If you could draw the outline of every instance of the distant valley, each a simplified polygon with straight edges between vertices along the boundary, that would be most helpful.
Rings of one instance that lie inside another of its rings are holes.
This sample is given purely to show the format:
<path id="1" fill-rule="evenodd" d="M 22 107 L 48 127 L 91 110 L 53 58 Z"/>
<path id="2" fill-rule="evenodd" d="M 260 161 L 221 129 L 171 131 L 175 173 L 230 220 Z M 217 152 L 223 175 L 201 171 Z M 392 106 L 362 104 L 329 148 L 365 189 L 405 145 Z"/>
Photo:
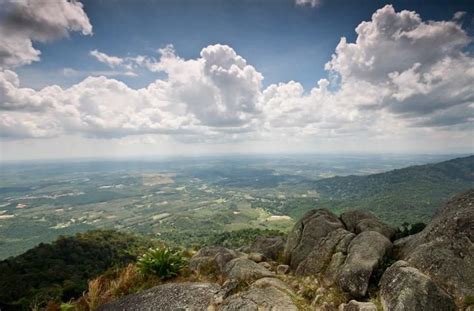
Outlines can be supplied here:
<path id="1" fill-rule="evenodd" d="M 107 228 L 140 233 L 178 245 L 199 246 L 208 244 L 221 234 L 249 229 L 266 229 L 286 232 L 303 213 L 312 208 L 326 207 L 338 213 L 350 208 L 369 209 L 389 223 L 399 225 L 404 222 L 427 221 L 441 202 L 456 194 L 474 186 L 474 155 L 446 161 L 451 156 L 387 156 L 383 157 L 341 156 L 307 156 L 294 157 L 247 157 L 179 159 L 158 161 L 107 161 L 42 163 L 3 165 L 0 186 L 0 259 L 19 254 L 41 242 L 50 242 L 60 235 L 76 233 L 98 228 Z M 428 162 L 440 162 L 435 164 L 419 165 Z"/>

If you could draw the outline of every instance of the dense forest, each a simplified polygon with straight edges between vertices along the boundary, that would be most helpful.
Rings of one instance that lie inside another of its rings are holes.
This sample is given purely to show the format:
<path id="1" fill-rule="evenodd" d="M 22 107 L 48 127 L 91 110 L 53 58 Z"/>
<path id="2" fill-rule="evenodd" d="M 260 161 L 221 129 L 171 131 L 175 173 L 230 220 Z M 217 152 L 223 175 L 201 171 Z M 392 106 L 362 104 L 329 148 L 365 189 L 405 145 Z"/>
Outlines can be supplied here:
<path id="1" fill-rule="evenodd" d="M 136 260 L 137 256 L 155 244 L 152 240 L 129 234 L 108 230 L 96 230 L 85 233 L 80 233 L 75 236 L 67 237 L 61 236 L 54 242 L 50 244 L 42 243 L 21 255 L 0 262 L 0 302 L 4 306 L 2 310 L 6 309 L 9 304 L 11 309 L 15 305 L 28 309 L 36 305 L 40 305 L 46 301 L 58 299 L 66 301 L 73 297 L 80 296 L 87 287 L 87 281 L 93 277 L 115 266 L 123 266 Z"/>

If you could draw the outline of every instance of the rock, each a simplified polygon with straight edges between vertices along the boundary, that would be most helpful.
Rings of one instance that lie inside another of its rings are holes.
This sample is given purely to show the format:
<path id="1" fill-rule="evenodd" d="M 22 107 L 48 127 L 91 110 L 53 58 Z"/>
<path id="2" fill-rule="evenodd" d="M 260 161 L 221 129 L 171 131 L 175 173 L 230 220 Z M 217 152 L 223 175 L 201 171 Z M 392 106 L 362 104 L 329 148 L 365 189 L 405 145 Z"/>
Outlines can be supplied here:
<path id="1" fill-rule="evenodd" d="M 371 302 L 359 302 L 355 300 L 352 300 L 348 302 L 350 303 L 340 305 L 338 310 L 341 311 L 377 311 L 377 308 L 375 304 Z"/>
<path id="2" fill-rule="evenodd" d="M 336 308 L 328 303 L 329 302 L 325 302 L 320 306 L 316 306 L 314 310 L 317 311 L 337 311 L 337 308 Z"/>
<path id="3" fill-rule="evenodd" d="M 216 273 L 219 274 L 223 273 L 224 268 L 227 263 L 233 259 L 239 257 L 239 253 L 235 251 L 222 247 L 210 246 L 212 247 L 205 247 L 199 250 L 190 260 L 189 265 L 190 269 L 201 274 L 212 274 Z"/>
<path id="4" fill-rule="evenodd" d="M 290 288 L 286 284 L 279 280 L 274 278 L 262 278 L 252 284 L 248 290 L 234 295 L 225 300 L 219 310 L 232 311 L 238 311 L 242 310 L 247 311 L 274 310 L 278 310 L 297 311 L 298 309 L 294 304 L 290 296 L 292 292 Z"/>
<path id="5" fill-rule="evenodd" d="M 344 229 L 342 222 L 333 213 L 326 209 L 315 209 L 307 212 L 293 227 L 288 236 L 284 251 L 284 260 L 289 264 L 292 269 L 296 270 L 298 266 L 321 242 L 329 233 L 339 228 Z"/>
<path id="6" fill-rule="evenodd" d="M 225 267 L 224 272 L 225 276 L 229 279 L 235 279 L 240 281 L 249 282 L 261 278 L 274 276 L 274 273 L 265 268 L 251 260 L 242 258 L 236 258 L 227 263 Z"/>
<path id="7" fill-rule="evenodd" d="M 263 261 L 265 261 L 265 256 L 259 253 L 253 252 L 249 254 L 248 255 L 248 259 L 253 261 L 257 263 L 259 263 Z"/>
<path id="8" fill-rule="evenodd" d="M 270 263 L 266 262 L 259 262 L 259 266 L 260 265 L 265 268 L 269 270 L 273 269 L 272 268 L 272 265 Z"/>
<path id="9" fill-rule="evenodd" d="M 371 275 L 374 270 L 390 250 L 392 246 L 391 242 L 383 235 L 378 232 L 372 231 L 365 231 L 356 236 L 350 243 L 348 249 L 348 254 L 344 264 L 337 276 L 337 285 L 344 291 L 348 293 L 355 298 L 363 297 L 366 295 Z"/>
<path id="10" fill-rule="evenodd" d="M 266 287 L 274 287 L 281 290 L 291 293 L 292 291 L 288 284 L 276 278 L 272 277 L 267 277 L 259 279 L 252 284 L 253 287 L 265 288 Z"/>
<path id="11" fill-rule="evenodd" d="M 285 265 L 281 264 L 283 265 L 278 265 L 276 270 L 277 274 L 287 274 L 289 271 L 290 267 L 287 265 Z"/>
<path id="12" fill-rule="evenodd" d="M 340 215 L 340 218 L 343 223 L 348 231 L 358 234 L 365 231 L 375 231 L 380 233 L 390 239 L 392 238 L 396 231 L 395 228 L 388 225 L 379 220 L 375 215 L 368 211 L 360 210 L 348 210 Z"/>
<path id="13" fill-rule="evenodd" d="M 427 276 L 414 267 L 410 267 L 408 263 L 404 261 L 398 261 L 387 269 L 383 275 L 380 282 L 380 292 L 381 302 L 384 310 L 396 311 L 409 310 L 456 310 L 456 306 L 452 298 L 442 289 L 438 286 Z"/>
<path id="14" fill-rule="evenodd" d="M 274 237 L 258 237 L 251 246 L 250 249 L 253 252 L 257 252 L 262 254 L 266 257 L 271 259 L 276 260 L 280 259 L 283 253 L 285 245 L 285 239 L 279 235 Z"/>
<path id="15" fill-rule="evenodd" d="M 308 254 L 304 260 L 302 260 L 296 269 L 295 274 L 298 275 L 315 275 L 325 271 L 335 251 L 341 251 L 345 253 L 348 245 L 355 235 L 342 228 L 339 228 L 330 232 L 324 237 L 320 238 L 312 251 Z"/>
<path id="16" fill-rule="evenodd" d="M 474 192 L 474 188 L 452 199 L 440 209 L 424 230 L 408 239 L 397 241 L 397 258 L 404 260 L 428 276 L 439 286 L 456 299 L 456 302 L 460 309 L 465 296 L 474 296 Z"/>
<path id="17" fill-rule="evenodd" d="M 194 283 L 189 282 L 185 283 L 170 283 L 157 286 L 137 294 L 129 295 L 110 303 L 101 306 L 96 310 L 105 311 L 114 311 L 118 310 L 137 311 L 168 310 L 191 310 L 189 311 L 207 310 L 215 293 L 219 291 L 220 287 L 218 284 L 208 283 Z"/>

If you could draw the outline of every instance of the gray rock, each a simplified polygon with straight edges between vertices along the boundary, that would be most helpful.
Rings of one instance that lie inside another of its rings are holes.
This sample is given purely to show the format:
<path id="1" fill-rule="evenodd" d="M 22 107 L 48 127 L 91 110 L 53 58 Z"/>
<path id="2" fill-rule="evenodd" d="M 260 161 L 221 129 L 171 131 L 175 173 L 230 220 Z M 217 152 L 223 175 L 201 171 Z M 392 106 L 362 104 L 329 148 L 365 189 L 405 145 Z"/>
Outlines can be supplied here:
<path id="1" fill-rule="evenodd" d="M 330 232 L 325 236 L 318 240 L 318 244 L 314 246 L 314 248 L 298 266 L 295 272 L 296 275 L 315 275 L 324 272 L 330 262 L 335 251 L 339 251 L 346 252 L 348 243 L 354 238 L 355 235 L 342 228 L 339 228 Z"/>
<path id="2" fill-rule="evenodd" d="M 252 287 L 266 288 L 267 287 L 274 287 L 288 293 L 292 293 L 292 289 L 289 286 L 289 285 L 279 279 L 272 277 L 267 277 L 259 279 L 252 284 Z"/>
<path id="3" fill-rule="evenodd" d="M 287 274 L 289 272 L 290 268 L 288 265 L 278 265 L 276 270 L 277 274 Z"/>
<path id="4" fill-rule="evenodd" d="M 350 294 L 352 297 L 357 298 L 363 297 L 366 295 L 371 275 L 374 270 L 382 260 L 385 255 L 390 251 L 392 244 L 384 235 L 374 231 L 365 231 L 356 236 L 350 243 L 348 249 L 348 254 L 344 264 L 337 276 L 337 285 L 344 291 Z"/>
<path id="5" fill-rule="evenodd" d="M 308 212 L 297 222 L 289 233 L 284 252 L 284 259 L 289 264 L 292 269 L 296 270 L 298 266 L 321 242 L 329 233 L 337 229 L 344 227 L 340 220 L 333 213 L 326 209 L 315 209 Z"/>
<path id="6" fill-rule="evenodd" d="M 341 304 L 339 307 L 339 311 L 377 311 L 377 308 L 375 304 L 371 302 L 361 302 L 354 300 L 352 300 L 348 302 L 350 303 L 345 304 Z"/>
<path id="7" fill-rule="evenodd" d="M 397 252 L 398 258 L 404 260 L 431 278 L 437 285 L 441 287 L 456 299 L 457 304 L 460 308 L 464 297 L 474 296 L 474 188 L 452 199 L 440 210 L 424 230 L 410 238 L 397 242 Z"/>
<path id="8" fill-rule="evenodd" d="M 249 251 L 261 253 L 266 257 L 271 259 L 276 260 L 280 259 L 283 253 L 285 245 L 285 239 L 280 236 L 273 237 L 258 237 L 251 246 Z"/>
<path id="9" fill-rule="evenodd" d="M 409 310 L 456 310 L 456 306 L 453 299 L 442 289 L 438 286 L 427 276 L 415 268 L 409 266 L 408 262 L 398 261 L 387 269 L 383 275 L 380 282 L 380 294 L 382 305 L 384 310 L 396 311 Z"/>
<path id="10" fill-rule="evenodd" d="M 265 261 L 265 256 L 259 253 L 253 252 L 249 254 L 248 255 L 248 259 L 253 261 L 257 263 L 259 263 L 263 261 Z"/>
<path id="11" fill-rule="evenodd" d="M 265 268 L 269 270 L 273 269 L 272 268 L 272 265 L 270 263 L 266 262 L 259 262 L 259 266 L 260 265 Z"/>
<path id="12" fill-rule="evenodd" d="M 384 223 L 378 219 L 375 215 L 368 211 L 360 210 L 350 210 L 341 214 L 340 217 L 341 221 L 343 222 L 347 230 L 356 234 L 366 231 L 375 231 L 380 233 L 387 237 L 388 239 L 392 238 L 396 231 L 394 228 Z"/>
<path id="13" fill-rule="evenodd" d="M 274 276 L 274 273 L 265 268 L 251 260 L 242 258 L 236 258 L 227 263 L 224 270 L 224 275 L 229 279 L 235 279 L 240 281 L 249 282 L 261 278 Z"/>
<path id="14" fill-rule="evenodd" d="M 223 273 L 224 268 L 227 263 L 233 259 L 239 257 L 239 253 L 235 251 L 222 247 L 210 246 L 212 247 L 205 247 L 199 250 L 191 259 L 189 263 L 190 269 L 201 274 L 212 274 L 216 273 L 219 274 Z"/>
<path id="15" fill-rule="evenodd" d="M 116 311 L 125 310 L 129 311 L 176 310 L 187 310 L 192 311 L 207 310 L 215 293 L 219 291 L 220 286 L 212 283 L 188 283 L 170 283 L 157 286 L 137 294 L 125 296 L 125 297 L 99 307 L 97 310 L 104 311 Z"/>
<path id="16" fill-rule="evenodd" d="M 248 290 L 234 295 L 225 300 L 219 309 L 219 310 L 232 311 L 237 311 L 241 310 L 250 311 L 260 311 L 264 310 L 273 311 L 281 310 L 290 311 L 297 311 L 298 309 L 294 304 L 290 296 L 292 290 L 283 282 L 274 278 L 262 278 L 252 284 Z"/>

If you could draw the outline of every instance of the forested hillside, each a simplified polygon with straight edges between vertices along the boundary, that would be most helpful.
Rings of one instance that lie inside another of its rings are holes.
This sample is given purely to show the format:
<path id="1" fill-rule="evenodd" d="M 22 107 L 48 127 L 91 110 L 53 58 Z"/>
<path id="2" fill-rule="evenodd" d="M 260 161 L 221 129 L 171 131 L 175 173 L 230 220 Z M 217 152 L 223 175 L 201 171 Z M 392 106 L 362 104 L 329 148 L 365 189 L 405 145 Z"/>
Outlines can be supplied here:
<path id="1" fill-rule="evenodd" d="M 364 176 L 335 177 L 316 181 L 314 185 L 321 198 L 320 204 L 328 205 L 328 207 L 337 210 L 342 210 L 348 208 L 361 208 L 371 210 L 379 216 L 390 223 L 399 224 L 405 221 L 411 222 L 415 219 L 421 221 L 428 221 L 439 205 L 454 195 L 464 191 L 474 186 L 474 155 L 469 157 L 459 158 L 439 163 L 407 167 L 402 169 L 398 169 L 383 173 Z"/>
<path id="2" fill-rule="evenodd" d="M 95 230 L 69 237 L 61 237 L 51 244 L 42 243 L 21 255 L 0 262 L 0 303 L 18 306 L 28 309 L 45 301 L 59 299 L 66 301 L 73 297 L 79 297 L 87 287 L 87 281 L 114 266 L 121 266 L 136 260 L 137 256 L 154 244 L 151 240 L 129 234 L 107 230 Z"/>

